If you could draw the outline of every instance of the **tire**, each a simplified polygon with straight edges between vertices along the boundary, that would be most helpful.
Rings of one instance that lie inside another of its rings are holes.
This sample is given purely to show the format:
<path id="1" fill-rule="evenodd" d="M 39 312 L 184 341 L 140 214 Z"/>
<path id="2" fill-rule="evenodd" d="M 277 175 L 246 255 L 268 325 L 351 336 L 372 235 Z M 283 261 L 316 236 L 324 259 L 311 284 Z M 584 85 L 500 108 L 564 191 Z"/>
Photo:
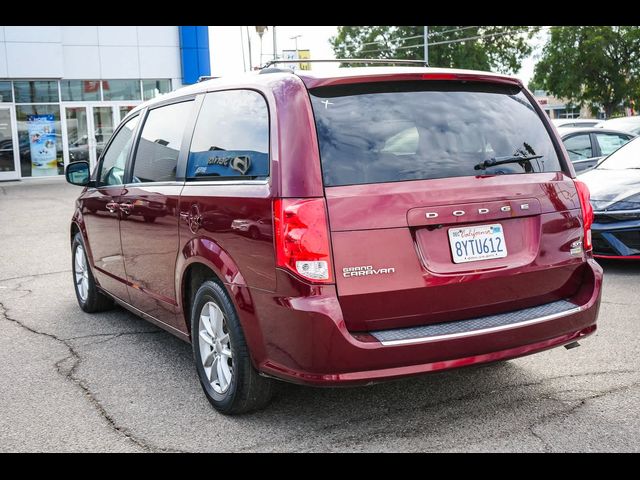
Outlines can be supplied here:
<path id="1" fill-rule="evenodd" d="M 271 399 L 273 391 L 273 380 L 260 376 L 253 366 L 240 323 L 234 307 L 225 290 L 214 281 L 205 281 L 197 291 L 192 304 L 191 315 L 192 348 L 198 377 L 207 399 L 215 409 L 224 414 L 230 415 L 246 413 L 264 408 Z M 231 371 L 230 380 L 226 374 Z M 205 325 L 208 317 L 209 328 Z M 230 351 L 230 356 L 225 353 Z"/>
<path id="2" fill-rule="evenodd" d="M 98 289 L 90 267 L 82 235 L 79 231 L 74 237 L 72 243 L 72 276 L 77 300 L 79 305 L 82 310 L 88 313 L 94 313 L 112 309 L 114 306 L 113 300 L 105 295 Z M 81 276 L 82 280 L 78 280 Z"/>
<path id="3" fill-rule="evenodd" d="M 250 238 L 256 240 L 260 238 L 260 234 L 259 230 L 255 227 L 250 227 L 249 232 L 249 234 Z"/>

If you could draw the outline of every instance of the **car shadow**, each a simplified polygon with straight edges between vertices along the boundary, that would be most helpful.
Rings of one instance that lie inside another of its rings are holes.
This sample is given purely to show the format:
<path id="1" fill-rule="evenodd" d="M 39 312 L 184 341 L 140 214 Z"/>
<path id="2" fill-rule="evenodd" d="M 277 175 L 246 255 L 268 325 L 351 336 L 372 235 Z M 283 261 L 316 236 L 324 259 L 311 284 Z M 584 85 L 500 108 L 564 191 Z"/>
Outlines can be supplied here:
<path id="1" fill-rule="evenodd" d="M 246 418 L 259 419 L 272 426 L 285 424 L 294 418 L 296 422 L 319 424 L 330 423 L 341 417 L 360 421 L 373 420 L 383 412 L 386 417 L 412 410 L 423 411 L 433 409 L 437 412 L 439 408 L 455 401 L 473 400 L 511 389 L 515 385 L 536 383 L 529 372 L 508 361 L 503 361 L 432 373 L 365 385 L 338 387 L 318 387 L 298 385 L 280 381 L 275 382 L 274 397 L 270 405 L 264 410 L 233 418 L 240 419 Z M 172 374 L 178 373 L 182 382 L 191 384 L 188 390 L 198 392 L 200 388 L 192 358 L 191 346 L 168 333 L 158 329 L 159 334 L 146 337 L 148 352 L 152 351 L 163 356 L 162 360 L 156 356 L 158 366 L 172 361 Z M 118 309 L 107 314 L 98 314 L 105 317 L 100 321 L 120 323 L 124 315 L 126 322 L 139 323 L 139 328 L 154 329 L 150 324 L 123 309 Z M 136 354 L 128 351 L 127 356 Z M 210 413 L 217 415 L 213 408 Z"/>

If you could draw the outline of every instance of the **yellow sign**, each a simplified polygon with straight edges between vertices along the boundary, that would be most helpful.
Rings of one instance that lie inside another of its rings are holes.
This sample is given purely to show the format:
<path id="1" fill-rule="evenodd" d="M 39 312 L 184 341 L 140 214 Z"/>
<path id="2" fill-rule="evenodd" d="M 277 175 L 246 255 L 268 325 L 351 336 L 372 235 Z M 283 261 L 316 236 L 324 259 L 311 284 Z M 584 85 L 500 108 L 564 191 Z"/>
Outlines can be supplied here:
<path id="1" fill-rule="evenodd" d="M 310 50 L 283 50 L 283 60 L 292 60 L 311 59 Z M 311 63 L 288 63 L 284 66 L 293 70 L 311 70 Z"/>
<path id="2" fill-rule="evenodd" d="M 311 58 L 310 54 L 310 50 L 299 50 L 298 53 L 298 59 L 309 59 Z M 298 67 L 302 70 L 310 70 L 311 68 L 311 64 L 309 63 L 300 63 Z"/>

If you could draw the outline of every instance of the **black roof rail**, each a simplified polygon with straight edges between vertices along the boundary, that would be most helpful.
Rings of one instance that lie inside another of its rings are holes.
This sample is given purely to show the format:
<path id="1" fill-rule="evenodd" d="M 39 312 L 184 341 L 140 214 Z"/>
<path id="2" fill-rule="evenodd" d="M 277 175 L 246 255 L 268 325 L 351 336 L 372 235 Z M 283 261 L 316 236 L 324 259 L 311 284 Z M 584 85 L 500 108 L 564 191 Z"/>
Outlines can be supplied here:
<path id="1" fill-rule="evenodd" d="M 278 60 L 272 60 L 268 62 L 261 68 L 266 69 L 273 65 L 293 63 L 350 63 L 373 64 L 383 64 L 406 65 L 413 65 L 427 67 L 429 66 L 427 62 L 422 60 L 394 59 L 371 59 L 355 58 L 349 59 L 340 58 L 336 59 L 292 59 L 286 60 L 282 59 Z"/>
<path id="2" fill-rule="evenodd" d="M 197 81 L 197 83 L 201 83 L 200 82 L 214 79 L 221 78 L 218 76 L 200 76 Z"/>

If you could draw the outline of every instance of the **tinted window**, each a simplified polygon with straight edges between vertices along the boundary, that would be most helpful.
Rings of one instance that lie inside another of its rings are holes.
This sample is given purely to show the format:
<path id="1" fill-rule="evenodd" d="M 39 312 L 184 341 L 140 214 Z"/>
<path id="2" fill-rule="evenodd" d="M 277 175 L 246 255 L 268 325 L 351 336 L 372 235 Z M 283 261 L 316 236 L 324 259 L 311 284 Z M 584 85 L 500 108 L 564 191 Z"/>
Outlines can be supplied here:
<path id="1" fill-rule="evenodd" d="M 187 101 L 153 109 L 148 114 L 143 126 L 134 161 L 133 182 L 153 182 L 172 181 L 176 179 L 176 168 L 184 130 L 193 106 L 193 101 Z"/>
<path id="2" fill-rule="evenodd" d="M 519 88 L 499 85 L 431 81 L 427 82 L 401 82 L 322 87 L 310 91 L 317 128 L 325 185 L 344 185 L 492 174 L 510 174 L 561 170 L 558 158 L 548 133 L 534 108 Z M 541 159 L 494 166 L 482 171 L 475 170 L 474 166 L 489 158 L 513 156 L 543 155 Z"/>
<path id="3" fill-rule="evenodd" d="M 613 134 L 597 133 L 596 136 L 602 155 L 605 156 L 610 154 L 629 141 L 630 137 L 623 135 Z"/>
<path id="4" fill-rule="evenodd" d="M 102 157 L 102 162 L 98 176 L 100 185 L 119 185 L 123 184 L 124 171 L 128 154 L 132 143 L 134 133 L 140 117 L 136 116 L 128 121 L 118 132 Z"/>
<path id="5" fill-rule="evenodd" d="M 16 103 L 27 103 L 52 102 L 54 103 L 59 101 L 58 88 L 58 81 L 14 81 L 15 98 Z"/>
<path id="6" fill-rule="evenodd" d="M 140 100 L 141 98 L 140 80 L 104 80 L 102 83 L 104 100 Z"/>
<path id="7" fill-rule="evenodd" d="M 582 134 L 580 135 L 576 135 L 564 140 L 563 142 L 571 160 L 573 161 L 591 158 L 594 156 L 592 150 L 591 142 L 589 134 Z"/>
<path id="8" fill-rule="evenodd" d="M 0 81 L 0 102 L 12 102 L 13 100 L 12 89 L 11 82 L 4 82 Z"/>
<path id="9" fill-rule="evenodd" d="M 167 93 L 171 91 L 171 80 L 165 79 L 161 80 L 142 80 L 143 94 L 143 100 L 148 100 L 153 98 L 161 94 Z"/>
<path id="10" fill-rule="evenodd" d="M 265 99 L 258 92 L 246 90 L 214 92 L 207 94 L 199 114 L 192 141 L 187 170 L 187 177 L 194 179 L 215 179 L 241 176 L 254 178 L 267 177 L 269 173 L 269 127 L 268 110 Z"/>
<path id="11" fill-rule="evenodd" d="M 598 169 L 612 170 L 635 169 L 640 169 L 640 141 L 636 138 L 617 150 L 607 158 L 603 162 L 599 164 Z"/>
<path id="12" fill-rule="evenodd" d="M 62 80 L 60 83 L 62 97 L 62 101 L 100 101 L 100 81 L 96 80 Z"/>

